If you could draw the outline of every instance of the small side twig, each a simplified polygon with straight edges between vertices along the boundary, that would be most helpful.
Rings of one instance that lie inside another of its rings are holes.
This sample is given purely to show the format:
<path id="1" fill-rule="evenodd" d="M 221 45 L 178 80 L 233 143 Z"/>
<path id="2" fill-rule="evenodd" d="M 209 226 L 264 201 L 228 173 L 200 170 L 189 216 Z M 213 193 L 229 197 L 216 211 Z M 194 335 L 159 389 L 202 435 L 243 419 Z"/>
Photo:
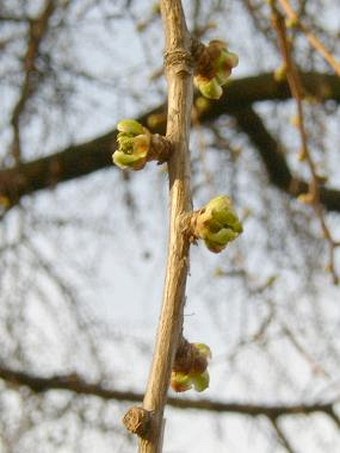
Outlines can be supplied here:
<path id="1" fill-rule="evenodd" d="M 136 434 L 142 438 L 147 438 L 150 431 L 152 417 L 152 413 L 139 406 L 135 406 L 131 408 L 124 416 L 122 420 L 127 430 L 134 434 Z"/>
<path id="2" fill-rule="evenodd" d="M 36 60 L 39 54 L 41 44 L 48 30 L 48 24 L 51 17 L 55 10 L 56 5 L 54 0 L 47 1 L 44 9 L 40 15 L 35 19 L 30 21 L 30 25 L 28 43 L 26 53 L 24 57 L 24 67 L 25 75 L 21 91 L 20 96 L 13 110 L 11 121 L 13 129 L 13 135 L 12 154 L 16 163 L 20 162 L 22 153 L 21 146 L 20 121 L 25 109 L 27 102 L 36 90 L 37 89 L 38 73 L 36 67 Z"/>
<path id="3" fill-rule="evenodd" d="M 320 200 L 320 178 L 314 161 L 309 148 L 308 141 L 308 136 L 305 124 L 304 110 L 303 106 L 304 92 L 299 73 L 295 64 L 292 53 L 291 43 L 288 37 L 284 18 L 274 6 L 272 6 L 272 18 L 273 24 L 278 36 L 280 46 L 286 69 L 288 82 L 292 95 L 296 102 L 297 108 L 298 125 L 299 129 L 302 149 L 300 156 L 301 160 L 305 160 L 309 168 L 311 175 L 311 180 L 308 194 L 304 197 L 306 201 L 312 204 L 316 215 L 319 220 L 322 232 L 324 237 L 328 243 L 329 249 L 329 270 L 332 276 L 334 285 L 339 283 L 339 276 L 336 269 L 335 258 L 335 252 L 339 244 L 334 238 L 327 224 L 322 206 Z"/>
<path id="4" fill-rule="evenodd" d="M 289 453 L 295 453 L 295 449 L 293 448 L 288 440 L 286 435 L 283 432 L 280 426 L 279 426 L 277 418 L 273 418 L 271 419 L 270 420 L 272 425 L 276 433 L 279 440 L 284 447 L 287 451 Z"/>
<path id="5" fill-rule="evenodd" d="M 311 45 L 316 51 L 322 55 L 322 56 L 330 65 L 336 72 L 340 76 L 340 63 L 332 54 L 329 50 L 320 40 L 309 28 L 309 27 L 300 20 L 299 16 L 292 6 L 289 0 L 278 0 L 281 6 L 285 13 L 288 17 L 306 36 L 308 40 Z"/>
<path id="6" fill-rule="evenodd" d="M 71 392 L 75 395 L 99 397 L 106 401 L 112 401 L 138 403 L 142 401 L 143 394 L 132 391 L 126 391 L 105 387 L 102 382 L 93 383 L 76 374 L 62 375 L 57 375 L 44 377 L 13 369 L 0 362 L 0 379 L 10 386 L 15 388 L 24 387 L 35 393 L 39 394 L 53 390 L 63 390 Z M 248 417 L 267 417 L 272 419 L 279 417 L 291 417 L 312 414 L 323 414 L 332 418 L 336 424 L 340 427 L 340 420 L 335 411 L 336 399 L 323 403 L 314 402 L 310 403 L 300 403 L 287 405 L 283 404 L 282 405 L 252 404 L 233 402 L 229 402 L 221 400 L 177 398 L 171 397 L 168 400 L 169 405 L 175 408 L 185 410 L 205 411 L 209 413 L 220 413 L 237 414 Z"/>

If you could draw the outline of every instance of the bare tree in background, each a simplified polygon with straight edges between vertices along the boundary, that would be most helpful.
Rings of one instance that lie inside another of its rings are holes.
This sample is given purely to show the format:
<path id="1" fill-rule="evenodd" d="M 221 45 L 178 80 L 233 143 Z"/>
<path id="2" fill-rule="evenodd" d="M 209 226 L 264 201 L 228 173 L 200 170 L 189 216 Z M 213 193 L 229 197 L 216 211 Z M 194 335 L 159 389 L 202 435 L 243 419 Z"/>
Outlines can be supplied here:
<path id="1" fill-rule="evenodd" d="M 122 1 L 2 1 L 0 5 L 1 137 L 0 199 L 1 207 L 0 309 L 1 451 L 134 451 L 119 421 L 129 403 L 142 400 L 159 307 L 159 290 L 163 280 L 159 264 L 163 262 L 166 176 L 163 167 L 153 167 L 140 174 L 123 174 L 112 166 L 111 155 L 115 148 L 116 124 L 122 117 L 134 117 L 155 132 L 164 133 L 166 122 L 166 87 L 161 66 L 164 45 L 158 8 L 146 2 Z M 242 239 L 217 258 L 210 258 L 200 245 L 192 251 L 192 271 L 185 314 L 185 330 L 212 346 L 211 390 L 198 399 L 170 397 L 166 427 L 171 435 L 170 451 L 336 451 L 339 447 L 339 291 L 340 195 L 338 161 L 340 81 L 336 45 L 339 41 L 337 2 L 242 1 L 230 2 L 196 0 L 184 3 L 189 29 L 202 42 L 221 37 L 239 54 L 241 63 L 220 100 L 205 102 L 196 93 L 192 121 L 192 166 L 194 194 L 199 207 L 216 193 L 229 193 L 240 207 L 245 231 Z"/>

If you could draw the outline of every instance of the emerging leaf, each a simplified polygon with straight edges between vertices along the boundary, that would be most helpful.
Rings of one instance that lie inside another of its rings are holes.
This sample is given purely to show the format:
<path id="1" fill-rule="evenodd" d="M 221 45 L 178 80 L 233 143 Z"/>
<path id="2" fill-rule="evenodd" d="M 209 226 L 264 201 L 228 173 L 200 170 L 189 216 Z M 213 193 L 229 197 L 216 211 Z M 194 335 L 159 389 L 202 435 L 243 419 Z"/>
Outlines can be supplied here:
<path id="1" fill-rule="evenodd" d="M 124 134 L 128 134 L 131 136 L 136 136 L 144 133 L 144 129 L 143 127 L 140 123 L 133 119 L 126 119 L 120 121 L 117 126 L 117 130 L 124 133 Z"/>
<path id="2" fill-rule="evenodd" d="M 223 91 L 220 85 L 215 78 L 212 79 L 207 81 L 206 79 L 195 78 L 194 80 L 197 87 L 200 91 L 202 95 L 209 99 L 218 99 L 222 96 Z"/>
<path id="3" fill-rule="evenodd" d="M 195 84 L 204 97 L 211 99 L 219 99 L 223 92 L 222 86 L 226 84 L 231 74 L 233 68 L 237 66 L 239 61 L 237 54 L 228 51 L 227 45 L 224 41 L 214 40 L 209 43 L 201 53 L 198 63 L 198 69 L 194 79 Z"/>
<path id="4" fill-rule="evenodd" d="M 116 128 L 120 131 L 117 136 L 118 148 L 113 155 L 113 163 L 123 169 L 141 170 L 144 167 L 147 161 L 151 143 L 151 133 L 139 123 L 132 119 L 127 119 L 119 122 Z"/>
<path id="5" fill-rule="evenodd" d="M 230 198 L 226 196 L 218 196 L 210 201 L 206 206 L 197 213 L 194 222 L 193 234 L 198 238 L 203 239 L 208 249 L 215 253 L 219 253 L 226 247 L 228 243 L 236 239 L 243 231 L 242 225 L 234 209 Z"/>
<path id="6" fill-rule="evenodd" d="M 191 379 L 189 375 L 182 372 L 174 372 L 173 370 L 171 377 L 171 386 L 174 391 L 180 393 L 178 392 L 183 392 L 191 389 L 192 388 L 192 384 Z"/>
<path id="7" fill-rule="evenodd" d="M 209 386 L 210 379 L 209 374 L 206 370 L 205 372 L 196 375 L 192 375 L 191 378 L 192 383 L 196 391 L 201 392 L 207 389 Z"/>
<path id="8" fill-rule="evenodd" d="M 180 369 L 177 363 L 177 369 L 172 371 L 171 380 L 171 386 L 174 391 L 179 392 L 183 392 L 194 388 L 196 391 L 201 392 L 205 390 L 209 385 L 209 375 L 207 369 L 208 361 L 211 357 L 211 350 L 205 343 L 188 343 L 189 348 L 188 350 L 189 354 L 187 356 L 188 363 L 181 363 L 181 367 Z"/>

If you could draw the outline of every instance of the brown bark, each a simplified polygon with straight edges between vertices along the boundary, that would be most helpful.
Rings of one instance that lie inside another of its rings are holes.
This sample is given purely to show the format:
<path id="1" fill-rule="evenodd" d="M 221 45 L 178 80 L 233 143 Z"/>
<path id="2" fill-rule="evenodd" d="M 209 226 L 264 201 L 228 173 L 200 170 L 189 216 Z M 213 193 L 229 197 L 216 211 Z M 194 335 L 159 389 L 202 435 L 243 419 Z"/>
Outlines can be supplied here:
<path id="1" fill-rule="evenodd" d="M 45 7 L 41 13 L 37 18 L 30 21 L 30 29 L 26 53 L 24 57 L 24 71 L 25 75 L 24 80 L 19 98 L 14 108 L 11 122 L 13 129 L 13 135 L 12 154 L 16 162 L 19 163 L 22 157 L 21 154 L 21 145 L 20 122 L 22 116 L 25 110 L 28 100 L 32 97 L 38 86 L 38 82 L 40 75 L 37 70 L 36 65 L 36 61 L 39 54 L 41 44 L 48 30 L 49 21 L 56 8 L 55 0 L 50 0 L 45 3 Z"/>
<path id="2" fill-rule="evenodd" d="M 95 396 L 107 400 L 114 400 L 120 402 L 129 402 L 136 403 L 141 402 L 143 398 L 143 394 L 132 391 L 126 391 L 110 389 L 101 385 L 100 383 L 89 383 L 76 374 L 68 375 L 58 375 L 50 377 L 42 377 L 19 371 L 10 369 L 4 367 L 0 367 L 0 378 L 6 382 L 11 386 L 18 387 L 24 386 L 36 393 L 41 393 L 53 390 L 60 390 L 69 391 L 79 395 Z M 206 399 L 192 400 L 185 398 L 179 398 L 168 397 L 167 404 L 178 409 L 188 409 L 220 413 L 233 413 L 251 417 L 265 416 L 271 419 L 297 415 L 306 415 L 314 413 L 323 413 L 331 417 L 340 429 L 340 421 L 334 410 L 335 402 L 322 403 L 269 405 L 265 404 L 252 404 L 232 402 L 227 402 L 216 400 Z"/>
<path id="3" fill-rule="evenodd" d="M 210 102 L 207 109 L 199 114 L 198 120 L 203 123 L 208 123 L 223 114 L 230 114 L 235 116 L 243 132 L 249 136 L 263 160 L 271 182 L 281 189 L 294 196 L 305 191 L 308 186 L 307 182 L 294 179 L 283 155 L 278 159 L 276 150 L 280 149 L 280 145 L 275 138 L 271 136 L 258 116 L 255 122 L 255 115 L 244 109 L 254 103 L 268 100 L 281 101 L 291 98 L 287 83 L 279 83 L 275 81 L 272 73 L 231 81 L 226 90 L 221 100 Z M 51 189 L 59 184 L 91 173 L 112 166 L 112 160 L 111 155 L 115 148 L 117 130 L 112 130 L 108 133 L 82 144 L 72 146 L 48 156 L 18 165 L 12 168 L 0 170 L 0 195 L 4 197 L 13 205 L 19 202 L 22 197 L 41 190 Z M 318 98 L 320 102 L 328 100 L 340 101 L 340 81 L 338 77 L 330 75 L 314 73 L 306 73 L 301 75 L 303 85 L 306 92 Z M 320 194 L 321 201 L 328 210 L 340 212 L 340 191 L 325 187 L 321 187 Z M 166 116 L 165 111 L 165 106 L 161 106 L 140 116 L 137 120 L 146 125 L 151 115 L 162 114 L 164 119 L 156 127 L 150 128 L 153 132 L 164 133 Z M 273 167 L 274 160 L 277 168 Z M 300 186 L 301 190 L 294 189 Z M 294 187 L 293 191 L 288 189 Z"/>
<path id="4" fill-rule="evenodd" d="M 166 137 L 172 145 L 173 149 L 168 165 L 170 197 L 170 223 L 168 247 L 168 257 L 162 307 L 154 355 L 143 404 L 144 409 L 148 410 L 152 415 L 150 427 L 146 437 L 141 437 L 139 451 L 143 453 L 160 453 L 162 449 L 162 440 L 164 427 L 163 414 L 166 402 L 172 366 L 179 341 L 182 333 L 183 317 L 183 309 L 185 301 L 185 291 L 189 260 L 189 241 L 185 234 L 181 220 L 185 214 L 191 211 L 192 203 L 191 199 L 189 137 L 193 96 L 193 74 L 191 48 L 191 38 L 186 26 L 185 19 L 180 0 L 164 0 L 160 3 L 166 38 L 166 48 L 165 61 L 168 84 L 168 108 Z"/>

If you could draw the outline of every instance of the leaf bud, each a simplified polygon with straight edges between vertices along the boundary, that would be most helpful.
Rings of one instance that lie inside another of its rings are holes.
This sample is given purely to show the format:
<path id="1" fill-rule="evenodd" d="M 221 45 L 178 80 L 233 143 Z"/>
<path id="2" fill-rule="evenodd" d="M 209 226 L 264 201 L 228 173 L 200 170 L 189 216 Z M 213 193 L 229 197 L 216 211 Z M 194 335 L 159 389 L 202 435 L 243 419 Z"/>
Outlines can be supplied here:
<path id="1" fill-rule="evenodd" d="M 150 149 L 151 135 L 147 128 L 144 128 L 138 121 L 131 119 L 125 119 L 118 123 L 117 128 L 119 132 L 117 137 L 118 149 L 112 154 L 114 164 L 123 169 L 141 170 L 144 167 L 148 159 L 148 154 Z"/>
<path id="2" fill-rule="evenodd" d="M 242 225 L 235 211 L 230 198 L 227 196 L 218 196 L 213 199 L 203 208 L 194 214 L 192 218 L 192 231 L 195 238 L 203 239 L 208 249 L 215 253 L 221 252 L 228 244 L 230 242 L 236 239 L 243 231 Z"/>

